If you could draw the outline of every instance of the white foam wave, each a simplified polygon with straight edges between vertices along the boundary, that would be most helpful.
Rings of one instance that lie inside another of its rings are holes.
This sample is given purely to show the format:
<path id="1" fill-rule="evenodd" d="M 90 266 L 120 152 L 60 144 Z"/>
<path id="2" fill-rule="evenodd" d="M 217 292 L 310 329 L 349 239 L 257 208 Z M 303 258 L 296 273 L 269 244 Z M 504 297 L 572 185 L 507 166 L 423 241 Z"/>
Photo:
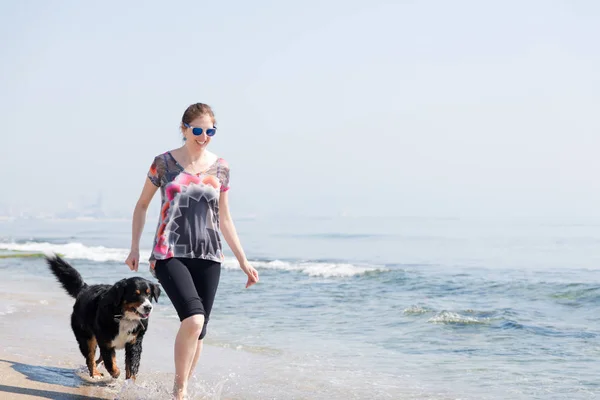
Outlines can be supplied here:
<path id="1" fill-rule="evenodd" d="M 454 312 L 446 311 L 442 311 L 434 316 L 427 321 L 432 323 L 447 324 L 483 324 L 488 322 L 490 320 L 488 318 L 484 318 L 480 319 L 474 317 L 466 316 Z"/>
<path id="2" fill-rule="evenodd" d="M 100 262 L 124 262 L 129 253 L 129 249 L 114 248 L 110 248 L 102 246 L 87 246 L 77 242 L 73 242 L 64 244 L 56 244 L 44 242 L 28 242 L 26 243 L 0 243 L 0 250 L 43 253 L 49 255 L 55 253 L 63 255 L 65 258 L 76 259 L 82 259 Z M 140 255 L 140 263 L 148 263 L 150 253 L 142 251 Z"/>
<path id="3" fill-rule="evenodd" d="M 45 242 L 28 242 L 26 243 L 0 243 L 0 250 L 27 252 L 34 252 L 47 254 L 58 253 L 69 259 L 82 259 L 100 262 L 124 262 L 129 253 L 128 249 L 99 246 L 87 246 L 77 242 L 62 244 L 56 244 Z M 258 269 L 269 269 L 300 272 L 315 277 L 349 277 L 362 275 L 366 273 L 380 271 L 388 271 L 384 268 L 375 266 L 360 266 L 348 263 L 318 262 L 299 262 L 295 263 L 277 260 L 272 261 L 252 261 L 251 264 Z M 224 268 L 235 269 L 239 268 L 236 258 L 226 258 L 223 264 Z M 149 251 L 140 251 L 140 264 L 148 264 Z"/>
<path id="4" fill-rule="evenodd" d="M 403 310 L 404 314 L 411 315 L 415 315 L 428 313 L 434 311 L 430 309 L 429 308 L 416 305 L 412 305 L 412 306 Z"/>
<path id="5" fill-rule="evenodd" d="M 6 305 L 0 312 L 0 316 L 11 314 L 15 312 L 16 310 L 16 308 L 10 305 Z"/>
<path id="6" fill-rule="evenodd" d="M 256 269 L 270 269 L 299 272 L 315 277 L 348 277 L 362 275 L 369 272 L 382 271 L 386 271 L 386 269 L 372 266 L 359 266 L 348 263 L 310 262 L 298 262 L 294 263 L 277 260 L 272 261 L 255 261 L 251 263 Z M 231 268 L 238 268 L 238 264 L 235 259 L 225 260 L 224 266 Z"/>

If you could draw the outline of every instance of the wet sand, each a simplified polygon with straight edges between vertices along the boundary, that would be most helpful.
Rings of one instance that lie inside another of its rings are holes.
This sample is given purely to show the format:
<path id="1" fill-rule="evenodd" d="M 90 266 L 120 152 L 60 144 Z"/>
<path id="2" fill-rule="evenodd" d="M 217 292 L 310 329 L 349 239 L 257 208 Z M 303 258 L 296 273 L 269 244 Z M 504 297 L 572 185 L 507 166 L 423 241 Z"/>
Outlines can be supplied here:
<path id="1" fill-rule="evenodd" d="M 28 360 L 22 361 L 8 355 L 0 353 L 0 399 L 45 399 L 68 400 L 115 399 L 115 394 L 111 393 L 101 386 L 94 386 L 86 384 L 80 380 L 73 368 L 65 368 L 48 365 L 42 362 L 35 363 Z"/>

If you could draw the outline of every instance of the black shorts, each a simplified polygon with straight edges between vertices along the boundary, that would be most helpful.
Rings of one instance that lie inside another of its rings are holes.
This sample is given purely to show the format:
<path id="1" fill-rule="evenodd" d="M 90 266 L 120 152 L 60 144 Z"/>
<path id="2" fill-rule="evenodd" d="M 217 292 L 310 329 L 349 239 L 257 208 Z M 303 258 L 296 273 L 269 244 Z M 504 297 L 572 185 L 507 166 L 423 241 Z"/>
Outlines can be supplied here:
<path id="1" fill-rule="evenodd" d="M 220 277 L 221 263 L 209 260 L 189 258 L 171 258 L 164 260 L 157 260 L 155 267 L 155 274 L 175 308 L 181 321 L 191 316 L 200 314 L 204 316 L 204 325 L 199 339 L 204 338 Z"/>

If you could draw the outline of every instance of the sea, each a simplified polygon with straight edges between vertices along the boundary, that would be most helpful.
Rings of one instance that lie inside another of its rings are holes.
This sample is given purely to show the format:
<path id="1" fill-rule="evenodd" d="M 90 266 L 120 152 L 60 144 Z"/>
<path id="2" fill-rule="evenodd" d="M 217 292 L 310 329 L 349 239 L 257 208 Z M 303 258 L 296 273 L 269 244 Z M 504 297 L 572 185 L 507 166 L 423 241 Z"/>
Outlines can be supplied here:
<path id="1" fill-rule="evenodd" d="M 236 220 L 236 227 L 247 256 L 260 275 L 260 283 L 245 289 L 246 278 L 228 249 L 200 363 L 190 387 L 190 399 L 547 399 L 595 399 L 600 397 L 600 218 L 509 218 L 339 217 L 255 217 Z M 42 257 L 0 257 L 0 338 L 4 353 L 19 358 L 34 378 L 72 385 L 88 384 L 84 364 L 69 326 L 69 314 L 73 303 L 50 274 Z M 0 254 L 59 253 L 78 269 L 88 283 L 111 283 L 134 274 L 153 280 L 146 263 L 156 223 L 149 217 L 141 240 L 142 262 L 138 273 L 131 272 L 124 263 L 130 245 L 131 220 L 66 220 L 16 219 L 0 221 Z M 120 399 L 167 399 L 173 376 L 173 345 L 179 322 L 167 295 L 162 295 L 151 317 L 137 383 L 131 384 L 122 378 L 104 383 Z M 41 359 L 48 368 L 36 376 L 35 367 Z"/>

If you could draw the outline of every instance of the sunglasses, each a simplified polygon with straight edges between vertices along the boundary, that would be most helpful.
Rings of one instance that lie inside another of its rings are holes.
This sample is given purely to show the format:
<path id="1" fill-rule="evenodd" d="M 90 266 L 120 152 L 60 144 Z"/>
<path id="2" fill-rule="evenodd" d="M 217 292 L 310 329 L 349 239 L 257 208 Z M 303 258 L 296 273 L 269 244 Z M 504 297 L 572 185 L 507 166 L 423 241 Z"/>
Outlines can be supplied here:
<path id="1" fill-rule="evenodd" d="M 214 127 L 205 131 L 201 128 L 197 127 L 193 127 L 193 128 L 188 124 L 187 123 L 183 123 L 183 124 L 186 128 L 190 128 L 192 129 L 192 133 L 196 136 L 200 136 L 201 135 L 205 132 L 207 136 L 213 137 L 216 133 L 216 127 Z"/>

